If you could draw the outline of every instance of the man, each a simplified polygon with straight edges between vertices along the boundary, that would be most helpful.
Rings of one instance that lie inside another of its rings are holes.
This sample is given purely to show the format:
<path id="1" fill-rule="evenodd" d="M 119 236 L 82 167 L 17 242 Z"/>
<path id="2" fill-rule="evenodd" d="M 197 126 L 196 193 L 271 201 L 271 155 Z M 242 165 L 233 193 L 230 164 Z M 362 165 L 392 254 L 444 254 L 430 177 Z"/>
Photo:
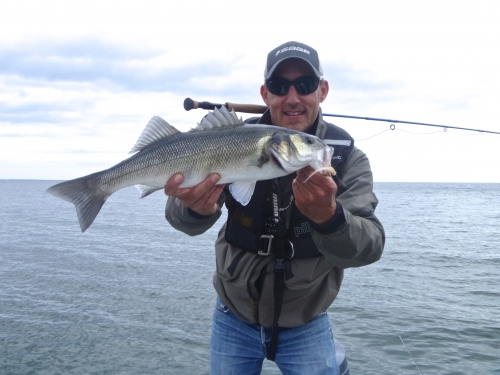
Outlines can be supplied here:
<path id="1" fill-rule="evenodd" d="M 264 357 L 274 361 L 284 374 L 337 374 L 333 336 L 326 311 L 338 293 L 345 268 L 363 266 L 376 261 L 381 257 L 385 239 L 383 227 L 374 214 L 377 200 L 372 190 L 372 175 L 367 157 L 353 145 L 353 140 L 344 130 L 323 121 L 319 104 L 328 96 L 329 86 L 323 75 L 317 52 L 312 48 L 299 42 L 288 42 L 276 48 L 268 54 L 265 72 L 265 82 L 260 91 L 263 99 L 269 108 L 261 118 L 246 120 L 251 123 L 270 124 L 314 134 L 335 148 L 332 163 L 339 176 L 334 178 L 317 173 L 304 182 L 314 171 L 309 166 L 293 174 L 270 181 L 259 181 L 248 206 L 241 206 L 222 185 L 217 185 L 218 175 L 211 175 L 196 187 L 179 189 L 183 175 L 172 176 L 164 191 L 169 197 L 166 209 L 166 218 L 172 226 L 190 235 L 198 235 L 210 228 L 219 217 L 224 203 L 228 209 L 228 218 L 216 242 L 216 268 L 214 284 L 218 296 L 213 321 L 211 345 L 211 374 L 260 374 Z"/>

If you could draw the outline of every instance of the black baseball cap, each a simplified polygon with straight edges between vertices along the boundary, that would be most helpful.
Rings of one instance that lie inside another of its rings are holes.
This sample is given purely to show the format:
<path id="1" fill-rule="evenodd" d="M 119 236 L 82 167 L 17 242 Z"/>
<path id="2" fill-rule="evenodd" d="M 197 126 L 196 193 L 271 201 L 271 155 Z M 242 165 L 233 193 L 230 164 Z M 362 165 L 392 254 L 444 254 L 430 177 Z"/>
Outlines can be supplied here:
<path id="1" fill-rule="evenodd" d="M 311 67 L 315 74 L 319 78 L 323 76 L 323 72 L 317 51 L 313 48 L 305 44 L 293 41 L 290 41 L 277 47 L 270 52 L 267 57 L 267 61 L 264 73 L 264 77 L 266 80 L 270 78 L 278 65 L 285 60 L 293 58 L 297 58 L 307 62 Z"/>

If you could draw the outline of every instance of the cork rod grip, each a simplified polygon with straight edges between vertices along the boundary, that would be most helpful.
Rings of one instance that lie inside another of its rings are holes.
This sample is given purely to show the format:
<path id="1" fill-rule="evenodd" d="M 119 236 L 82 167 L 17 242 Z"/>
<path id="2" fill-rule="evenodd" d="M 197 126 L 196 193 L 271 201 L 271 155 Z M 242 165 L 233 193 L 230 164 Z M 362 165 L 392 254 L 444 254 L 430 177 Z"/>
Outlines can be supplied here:
<path id="1" fill-rule="evenodd" d="M 224 105 L 229 111 L 233 110 L 236 112 L 240 112 L 258 114 L 263 114 L 267 110 L 268 106 L 249 104 L 242 104 L 226 102 Z M 214 110 L 215 108 L 219 108 L 224 104 L 220 104 L 203 101 L 202 102 L 196 101 L 190 98 L 186 98 L 184 101 L 184 109 L 187 111 L 198 108 L 208 110 Z"/>
<path id="2" fill-rule="evenodd" d="M 242 104 L 226 102 L 225 105 L 228 109 L 229 111 L 233 110 L 236 112 L 240 112 L 258 114 L 262 114 L 266 111 L 268 107 L 267 106 L 250 104 Z"/>

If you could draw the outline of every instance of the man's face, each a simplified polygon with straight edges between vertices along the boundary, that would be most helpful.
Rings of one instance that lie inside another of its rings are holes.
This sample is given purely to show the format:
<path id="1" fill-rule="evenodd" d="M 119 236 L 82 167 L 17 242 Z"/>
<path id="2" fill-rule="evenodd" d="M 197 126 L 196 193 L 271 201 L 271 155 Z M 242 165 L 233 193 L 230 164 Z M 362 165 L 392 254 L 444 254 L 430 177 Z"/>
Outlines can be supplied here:
<path id="1" fill-rule="evenodd" d="M 300 131 L 305 131 L 311 126 L 318 116 L 320 103 L 323 102 L 327 95 L 329 90 L 328 81 L 322 81 L 316 91 L 307 95 L 299 95 L 296 90 L 292 85 L 287 94 L 282 96 L 275 95 L 270 92 L 264 84 L 261 88 L 261 95 L 264 101 L 269 106 L 273 125 L 280 126 Z M 309 76 L 314 76 L 312 69 L 307 63 L 299 59 L 289 59 L 281 63 L 274 72 L 272 78 L 286 79 L 292 81 L 298 78 Z"/>

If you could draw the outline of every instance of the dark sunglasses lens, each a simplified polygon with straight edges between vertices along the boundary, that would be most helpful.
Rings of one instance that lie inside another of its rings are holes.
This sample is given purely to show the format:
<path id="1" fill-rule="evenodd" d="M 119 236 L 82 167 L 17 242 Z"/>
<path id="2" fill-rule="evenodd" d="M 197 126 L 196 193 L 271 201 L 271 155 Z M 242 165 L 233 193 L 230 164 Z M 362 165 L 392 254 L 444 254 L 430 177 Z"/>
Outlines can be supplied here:
<path id="1" fill-rule="evenodd" d="M 304 78 L 298 79 L 294 82 L 294 86 L 297 91 L 300 95 L 307 95 L 313 93 L 318 87 L 319 83 L 319 79 L 315 78 L 311 78 L 307 77 L 309 78 Z"/>
<path id="2" fill-rule="evenodd" d="M 315 91 L 318 87 L 319 83 L 319 78 L 311 77 L 303 77 L 305 78 L 300 78 L 294 81 L 290 81 L 282 79 L 272 79 L 267 81 L 266 85 L 268 89 L 272 94 L 280 96 L 286 95 L 292 85 L 294 86 L 299 95 L 306 95 L 310 94 Z"/>
<path id="3" fill-rule="evenodd" d="M 282 96 L 287 94 L 291 85 L 292 85 L 292 82 L 285 80 L 268 80 L 267 83 L 267 87 L 268 89 L 272 94 Z"/>

